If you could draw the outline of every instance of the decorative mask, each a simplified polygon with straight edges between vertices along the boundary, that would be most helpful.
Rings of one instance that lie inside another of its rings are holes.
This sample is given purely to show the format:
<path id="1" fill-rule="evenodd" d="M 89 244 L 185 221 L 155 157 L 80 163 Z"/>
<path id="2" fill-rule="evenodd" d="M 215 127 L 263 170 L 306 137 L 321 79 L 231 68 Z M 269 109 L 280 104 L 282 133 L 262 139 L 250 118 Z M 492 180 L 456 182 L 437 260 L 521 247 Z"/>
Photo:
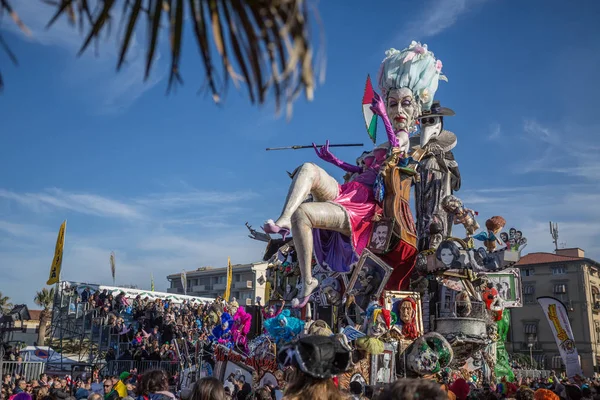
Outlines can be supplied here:
<path id="1" fill-rule="evenodd" d="M 400 132 L 409 133 L 413 131 L 415 126 L 415 122 L 419 112 L 420 108 L 415 99 L 411 90 L 407 88 L 402 88 L 398 89 L 393 89 L 389 91 L 386 101 L 386 111 L 395 132 Z"/>
<path id="2" fill-rule="evenodd" d="M 420 147 L 424 148 L 432 139 L 437 138 L 441 134 L 443 126 L 442 118 L 438 116 L 433 116 L 435 117 L 430 117 L 421 119 Z"/>

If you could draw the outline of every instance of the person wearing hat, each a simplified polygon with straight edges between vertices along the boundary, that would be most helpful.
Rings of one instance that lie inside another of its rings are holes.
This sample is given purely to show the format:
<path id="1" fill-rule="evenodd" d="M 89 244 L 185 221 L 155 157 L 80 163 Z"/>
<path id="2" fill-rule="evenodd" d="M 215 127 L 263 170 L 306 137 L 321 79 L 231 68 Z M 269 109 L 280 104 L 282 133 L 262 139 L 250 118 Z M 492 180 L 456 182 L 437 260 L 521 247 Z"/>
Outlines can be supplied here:
<path id="1" fill-rule="evenodd" d="M 115 383 L 114 388 L 114 390 L 118 392 L 119 397 L 123 398 L 127 396 L 128 394 L 126 383 L 127 379 L 132 375 L 128 372 L 123 372 L 119 375 L 119 380 Z"/>
<path id="2" fill-rule="evenodd" d="M 418 171 L 421 178 L 415 184 L 417 234 L 419 238 L 418 249 L 422 251 L 430 248 L 429 235 L 429 227 L 434 216 L 438 216 L 442 224 L 442 237 L 449 236 L 449 225 L 446 213 L 441 206 L 441 199 L 459 189 L 461 184 L 460 174 L 457 163 L 451 150 L 457 145 L 457 139 L 455 134 L 443 129 L 444 117 L 456 115 L 454 111 L 441 105 L 439 101 L 434 100 L 430 109 L 424 111 L 419 118 L 421 129 L 420 135 L 411 138 L 411 144 L 413 151 L 411 155 L 419 164 Z"/>
<path id="3" fill-rule="evenodd" d="M 296 375 L 287 387 L 285 393 L 284 400 L 301 400 L 305 399 L 320 400 L 340 400 L 344 398 L 334 382 L 334 377 L 347 371 L 350 365 L 351 357 L 351 348 L 338 335 L 328 336 L 307 336 L 299 339 L 296 343 L 284 346 L 278 355 L 279 364 L 285 367 L 291 366 L 296 368 Z"/>

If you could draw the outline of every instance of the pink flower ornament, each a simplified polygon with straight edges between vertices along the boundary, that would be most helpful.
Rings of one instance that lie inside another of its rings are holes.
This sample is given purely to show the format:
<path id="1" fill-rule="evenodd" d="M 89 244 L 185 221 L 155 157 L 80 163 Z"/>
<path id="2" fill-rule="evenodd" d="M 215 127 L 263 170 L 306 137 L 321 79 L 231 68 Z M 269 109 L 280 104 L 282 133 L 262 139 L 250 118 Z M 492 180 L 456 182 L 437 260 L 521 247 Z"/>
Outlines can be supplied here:
<path id="1" fill-rule="evenodd" d="M 441 73 L 441 72 L 443 65 L 442 61 L 438 59 L 436 62 L 436 63 L 435 67 L 437 72 L 440 73 Z"/>

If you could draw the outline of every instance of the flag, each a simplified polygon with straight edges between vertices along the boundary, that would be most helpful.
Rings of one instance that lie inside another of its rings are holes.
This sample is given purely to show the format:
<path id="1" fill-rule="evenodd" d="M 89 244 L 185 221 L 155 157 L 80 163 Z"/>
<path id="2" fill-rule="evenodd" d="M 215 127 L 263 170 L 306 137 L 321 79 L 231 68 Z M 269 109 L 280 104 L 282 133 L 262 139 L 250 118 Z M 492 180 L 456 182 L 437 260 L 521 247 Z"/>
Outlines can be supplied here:
<path id="1" fill-rule="evenodd" d="M 111 252 L 110 257 L 110 261 L 111 273 L 113 281 L 113 287 L 115 284 L 116 267 L 116 263 L 115 256 L 114 252 Z"/>
<path id="2" fill-rule="evenodd" d="M 187 295 L 187 275 L 185 270 L 182 270 L 180 277 L 184 294 L 185 295 Z"/>
<path id="3" fill-rule="evenodd" d="M 48 280 L 46 285 L 51 285 L 59 282 L 60 278 L 61 269 L 63 256 L 64 245 L 66 230 L 66 219 L 60 226 L 57 238 L 54 257 L 52 262 Z"/>
<path id="4" fill-rule="evenodd" d="M 365 88 L 362 101 L 363 114 L 365 121 L 367 132 L 374 144 L 376 143 L 377 123 L 377 117 L 370 108 L 374 97 L 374 92 L 370 78 L 368 75 L 367 78 Z"/>
<path id="5" fill-rule="evenodd" d="M 231 263 L 230 258 L 228 258 L 228 262 L 226 280 L 227 280 L 226 285 L 224 296 L 223 296 L 225 301 L 227 302 L 229 301 L 231 285 L 232 281 L 232 267 Z"/>
<path id="6" fill-rule="evenodd" d="M 574 340 L 574 336 L 572 330 L 565 305 L 558 299 L 551 297 L 538 297 L 537 300 L 541 307 L 549 323 L 552 332 L 555 338 L 559 352 L 566 367 L 567 378 L 571 378 L 577 375 L 583 376 L 578 353 Z"/>
<path id="7" fill-rule="evenodd" d="M 151 291 L 153 292 L 155 291 L 155 287 L 154 282 L 153 273 L 151 273 Z"/>

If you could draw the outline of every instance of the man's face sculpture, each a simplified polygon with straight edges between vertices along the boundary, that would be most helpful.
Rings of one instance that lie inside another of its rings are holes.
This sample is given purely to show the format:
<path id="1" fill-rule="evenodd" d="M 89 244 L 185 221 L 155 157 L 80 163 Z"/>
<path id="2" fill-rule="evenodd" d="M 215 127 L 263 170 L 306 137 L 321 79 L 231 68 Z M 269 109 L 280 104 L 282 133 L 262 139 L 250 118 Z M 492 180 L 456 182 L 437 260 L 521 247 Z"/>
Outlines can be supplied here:
<path id="1" fill-rule="evenodd" d="M 442 119 L 438 115 L 433 117 L 425 117 L 420 120 L 421 124 L 420 147 L 425 147 L 431 140 L 437 138 L 441 134 L 442 130 Z"/>
<path id="2" fill-rule="evenodd" d="M 413 317 L 413 309 L 411 304 L 409 301 L 405 301 L 401 304 L 400 309 L 400 318 L 403 323 L 409 323 L 412 321 Z"/>
<path id="3" fill-rule="evenodd" d="M 412 91 L 406 88 L 401 88 L 399 89 L 393 89 L 389 91 L 386 104 L 386 111 L 391 122 L 395 132 L 403 131 L 408 133 L 414 125 L 417 115 L 418 117 L 419 107 L 413 95 Z"/>

